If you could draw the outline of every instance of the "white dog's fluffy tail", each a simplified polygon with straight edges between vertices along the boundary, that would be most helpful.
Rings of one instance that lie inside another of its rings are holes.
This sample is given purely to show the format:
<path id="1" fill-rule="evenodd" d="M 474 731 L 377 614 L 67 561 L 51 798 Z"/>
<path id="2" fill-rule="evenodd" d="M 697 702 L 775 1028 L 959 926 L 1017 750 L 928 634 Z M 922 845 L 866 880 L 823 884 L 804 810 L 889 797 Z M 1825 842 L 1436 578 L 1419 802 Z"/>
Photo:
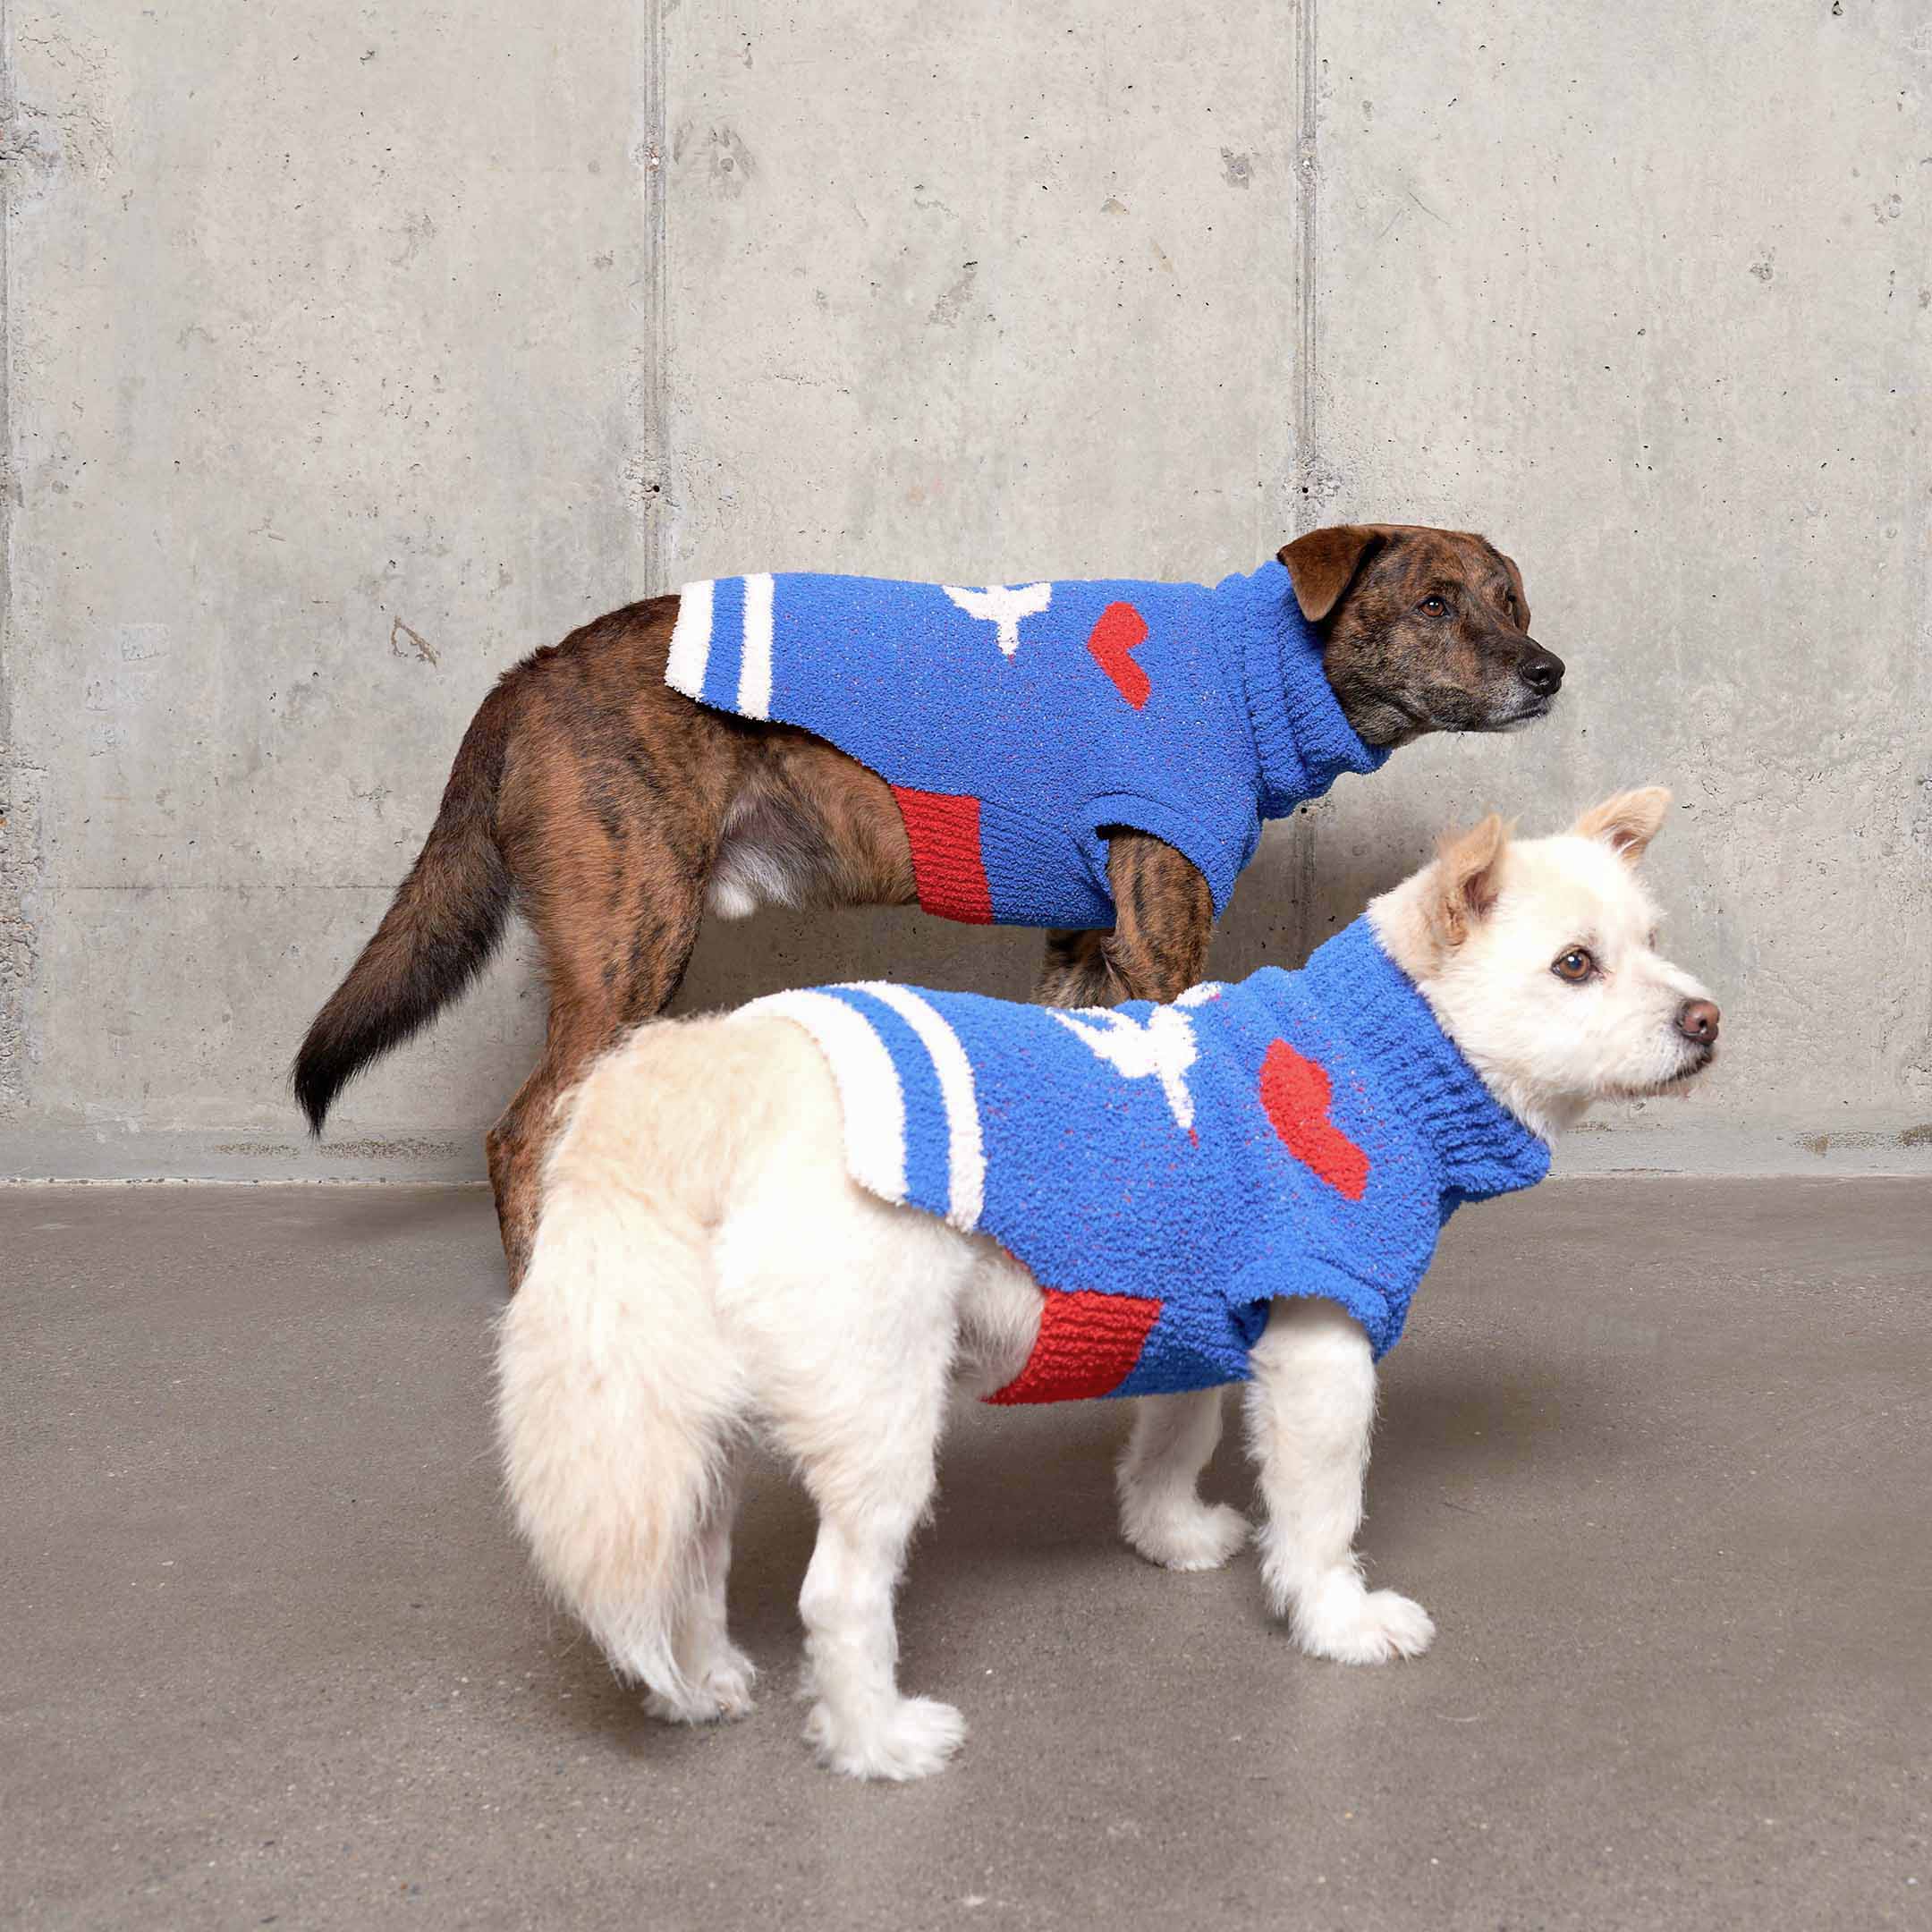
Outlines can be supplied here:
<path id="1" fill-rule="evenodd" d="M 513 1513 L 547 1587 L 585 1623 L 617 1670 L 674 1699 L 686 1690 L 674 1639 L 692 1586 L 696 1538 L 712 1499 L 741 1403 L 737 1362 L 717 1325 L 708 1229 L 733 1152 L 720 1103 L 715 1024 L 647 1030 L 592 1072 L 577 1096 L 547 1166 L 541 1217 L 528 1273 L 499 1326 L 498 1433 Z"/>

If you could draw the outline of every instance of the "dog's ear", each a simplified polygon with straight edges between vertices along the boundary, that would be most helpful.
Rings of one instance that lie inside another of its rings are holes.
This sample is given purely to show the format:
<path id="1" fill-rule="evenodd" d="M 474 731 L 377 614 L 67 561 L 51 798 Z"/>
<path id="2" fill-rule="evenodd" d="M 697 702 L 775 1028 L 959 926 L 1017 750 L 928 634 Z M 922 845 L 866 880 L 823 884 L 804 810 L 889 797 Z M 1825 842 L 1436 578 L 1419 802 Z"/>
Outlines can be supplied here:
<path id="1" fill-rule="evenodd" d="M 1276 560 L 1288 569 L 1302 615 L 1311 623 L 1322 622 L 1335 611 L 1364 566 L 1386 540 L 1383 533 L 1367 526 L 1345 525 L 1318 529 L 1292 541 L 1279 550 Z"/>
<path id="2" fill-rule="evenodd" d="M 1663 824 L 1673 796 L 1666 787 L 1652 786 L 1618 793 L 1584 812 L 1572 829 L 1574 835 L 1606 842 L 1634 869 Z"/>
<path id="3" fill-rule="evenodd" d="M 1445 835 L 1438 850 L 1434 890 L 1429 902 L 1429 924 L 1438 942 L 1446 951 L 1461 945 L 1494 907 L 1500 889 L 1501 863 L 1509 842 L 1509 827 L 1499 815 L 1493 812 L 1467 833 Z"/>
<path id="4" fill-rule="evenodd" d="M 1506 555 L 1496 552 L 1506 571 L 1515 607 L 1515 614 L 1520 630 L 1527 636 L 1531 630 L 1531 615 L 1521 571 L 1514 560 Z"/>

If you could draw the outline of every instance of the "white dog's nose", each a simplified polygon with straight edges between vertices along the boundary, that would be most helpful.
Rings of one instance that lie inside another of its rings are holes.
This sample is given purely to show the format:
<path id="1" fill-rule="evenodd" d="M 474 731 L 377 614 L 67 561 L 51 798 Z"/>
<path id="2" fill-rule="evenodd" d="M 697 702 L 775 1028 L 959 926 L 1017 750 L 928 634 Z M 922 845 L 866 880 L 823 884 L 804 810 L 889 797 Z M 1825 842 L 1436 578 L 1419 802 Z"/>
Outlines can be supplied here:
<path id="1" fill-rule="evenodd" d="M 1714 1045 L 1718 1038 L 1721 1017 L 1719 1008 L 1708 999 L 1688 1000 L 1680 1009 L 1675 1021 L 1676 1030 L 1686 1038 L 1701 1045 Z"/>

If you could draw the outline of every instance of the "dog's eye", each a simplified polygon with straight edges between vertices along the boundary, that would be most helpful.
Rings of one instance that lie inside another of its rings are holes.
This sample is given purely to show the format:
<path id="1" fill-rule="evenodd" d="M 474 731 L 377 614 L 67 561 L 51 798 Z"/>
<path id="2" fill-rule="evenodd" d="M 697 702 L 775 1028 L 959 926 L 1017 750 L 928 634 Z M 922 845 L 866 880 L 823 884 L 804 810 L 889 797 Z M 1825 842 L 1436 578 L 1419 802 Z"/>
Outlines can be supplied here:
<path id="1" fill-rule="evenodd" d="M 1421 601 L 1418 607 L 1424 614 L 1437 618 L 1448 615 L 1448 606 L 1445 598 L 1438 595 L 1431 595 Z"/>
<path id="2" fill-rule="evenodd" d="M 1597 970 L 1597 963 L 1591 953 L 1585 949 L 1578 947 L 1568 950 L 1553 962 L 1552 970 L 1560 979 L 1571 984 L 1580 984 L 1590 979 Z"/>

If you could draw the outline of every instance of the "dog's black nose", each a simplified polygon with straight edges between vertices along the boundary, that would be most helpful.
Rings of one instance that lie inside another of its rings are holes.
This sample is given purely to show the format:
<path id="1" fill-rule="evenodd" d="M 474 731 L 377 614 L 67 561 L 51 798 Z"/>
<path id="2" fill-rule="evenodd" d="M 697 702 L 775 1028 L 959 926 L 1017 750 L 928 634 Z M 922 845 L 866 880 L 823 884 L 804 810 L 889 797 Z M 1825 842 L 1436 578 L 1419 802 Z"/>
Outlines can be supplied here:
<path id="1" fill-rule="evenodd" d="M 1718 1007 L 1711 1001 L 1699 999 L 1686 1002 L 1676 1015 L 1676 1030 L 1686 1038 L 1701 1045 L 1714 1045 L 1718 1038 L 1721 1015 Z"/>
<path id="2" fill-rule="evenodd" d="M 1562 660 L 1550 652 L 1538 648 L 1528 653 L 1520 663 L 1518 675 L 1533 691 L 1545 696 L 1554 695 L 1561 688 L 1565 668 Z"/>

